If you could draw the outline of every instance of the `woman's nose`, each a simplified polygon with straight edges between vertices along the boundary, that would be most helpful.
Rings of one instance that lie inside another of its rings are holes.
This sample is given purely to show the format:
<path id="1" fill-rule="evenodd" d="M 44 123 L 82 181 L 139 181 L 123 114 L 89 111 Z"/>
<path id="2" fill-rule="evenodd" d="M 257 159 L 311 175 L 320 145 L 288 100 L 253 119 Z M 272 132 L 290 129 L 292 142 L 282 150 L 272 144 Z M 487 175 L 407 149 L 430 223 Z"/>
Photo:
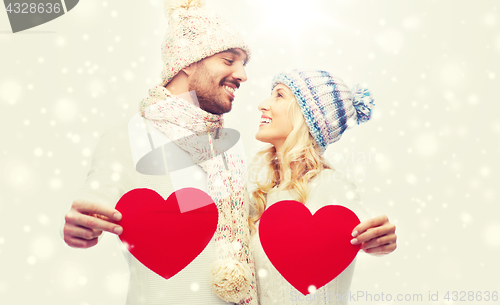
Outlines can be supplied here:
<path id="1" fill-rule="evenodd" d="M 269 110 L 269 98 L 265 100 L 258 105 L 258 110 L 262 111 Z"/>

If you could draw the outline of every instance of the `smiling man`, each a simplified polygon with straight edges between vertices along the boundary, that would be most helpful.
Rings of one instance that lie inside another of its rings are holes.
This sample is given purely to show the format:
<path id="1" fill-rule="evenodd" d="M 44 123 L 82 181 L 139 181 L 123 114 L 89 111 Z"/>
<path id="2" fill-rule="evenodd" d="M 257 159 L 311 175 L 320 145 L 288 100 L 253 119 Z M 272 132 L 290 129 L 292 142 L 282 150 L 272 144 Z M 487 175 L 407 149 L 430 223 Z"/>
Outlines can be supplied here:
<path id="1" fill-rule="evenodd" d="M 93 155 L 92 166 L 84 186 L 77 194 L 70 210 L 65 217 L 64 240 L 71 247 L 88 248 L 96 245 L 103 230 L 119 235 L 125 230 L 118 223 L 124 216 L 114 208 L 119 199 L 130 190 L 144 188 L 155 191 L 166 199 L 178 189 L 190 187 L 206 191 L 214 201 L 219 211 L 217 228 L 214 235 L 204 250 L 184 268 L 172 277 L 164 278 L 138 260 L 128 251 L 123 251 L 130 270 L 129 289 L 126 304 L 225 304 L 229 303 L 257 304 L 253 260 L 249 247 L 248 211 L 246 201 L 246 170 L 242 151 L 237 145 L 214 155 L 220 142 L 229 140 L 223 128 L 223 114 L 231 110 L 236 91 L 247 78 L 245 67 L 250 55 L 250 50 L 235 30 L 223 19 L 206 11 L 201 0 L 175 0 L 166 2 L 165 9 L 169 25 L 162 47 L 163 66 L 160 84 L 149 89 L 149 96 L 140 103 L 140 112 L 126 124 L 114 127 L 102 136 Z M 186 240 L 180 244 L 173 245 L 171 251 L 181 252 L 192 240 Z M 186 161 L 186 167 L 171 166 Z M 188 204 L 178 200 L 179 207 Z M 140 170 L 138 164 L 147 164 Z"/>
<path id="2" fill-rule="evenodd" d="M 185 68 L 171 81 L 165 86 L 169 91 L 175 95 L 190 91 L 195 91 L 196 93 L 200 108 L 207 112 L 214 114 L 224 114 L 231 110 L 235 92 L 240 86 L 240 83 L 246 81 L 247 77 L 244 68 L 248 59 L 247 53 L 239 47 L 218 53 L 193 64 Z"/>

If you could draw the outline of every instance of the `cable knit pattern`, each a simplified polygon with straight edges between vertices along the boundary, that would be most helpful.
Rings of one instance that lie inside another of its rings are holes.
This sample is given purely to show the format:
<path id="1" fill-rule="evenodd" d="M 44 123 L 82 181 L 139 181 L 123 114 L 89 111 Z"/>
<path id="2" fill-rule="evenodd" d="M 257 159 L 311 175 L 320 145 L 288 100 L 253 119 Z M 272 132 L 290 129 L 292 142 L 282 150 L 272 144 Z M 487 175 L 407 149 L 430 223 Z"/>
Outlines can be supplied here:
<path id="1" fill-rule="evenodd" d="M 371 117 L 371 110 L 374 106 L 374 100 L 370 93 L 366 88 L 356 87 L 354 94 L 341 79 L 330 74 L 329 72 L 320 70 L 300 70 L 296 69 L 285 73 L 280 73 L 273 78 L 272 89 L 278 84 L 284 84 L 291 90 L 300 106 L 306 122 L 309 128 L 311 134 L 323 152 L 328 145 L 333 143 L 339 140 L 346 129 L 359 123 L 368 121 Z M 363 88 L 359 90 L 356 88 Z"/>
<path id="2" fill-rule="evenodd" d="M 216 154 L 217 147 L 224 147 L 220 144 L 227 139 L 227 135 L 221 131 L 223 127 L 222 115 L 215 115 L 207 112 L 173 95 L 165 88 L 161 86 L 156 86 L 150 90 L 150 96 L 141 103 L 140 109 L 142 116 L 151 122 L 181 148 L 190 154 L 193 162 L 201 166 L 208 176 L 208 193 L 215 202 L 219 210 L 219 220 L 214 239 L 216 243 L 219 261 L 216 261 L 212 274 L 215 292 L 226 301 L 250 303 L 256 303 L 255 278 L 253 259 L 249 246 L 249 230 L 247 221 L 248 217 L 245 207 L 246 166 L 241 155 L 237 153 L 219 151 L 220 154 Z"/>
<path id="3" fill-rule="evenodd" d="M 284 279 L 268 259 L 263 249 L 258 236 L 258 231 L 251 238 L 251 244 L 255 260 L 255 266 L 258 275 L 257 278 L 259 301 L 260 305 L 269 305 L 273 304 L 286 305 L 311 304 L 318 305 L 343 305 L 347 304 L 350 286 L 355 268 L 355 260 L 340 274 L 333 280 L 326 285 L 317 290 L 315 294 L 304 296 Z M 362 221 L 369 218 L 360 204 L 359 196 L 355 186 L 351 183 L 343 179 L 332 170 L 324 170 L 309 182 L 310 193 L 306 203 L 306 205 L 313 214 L 322 207 L 326 205 L 341 205 L 347 207 L 357 214 L 358 218 Z M 268 194 L 267 201 L 267 208 L 277 202 L 284 200 L 296 200 L 297 194 L 293 191 L 281 191 L 273 190 Z M 343 301 L 341 295 L 347 295 Z"/>

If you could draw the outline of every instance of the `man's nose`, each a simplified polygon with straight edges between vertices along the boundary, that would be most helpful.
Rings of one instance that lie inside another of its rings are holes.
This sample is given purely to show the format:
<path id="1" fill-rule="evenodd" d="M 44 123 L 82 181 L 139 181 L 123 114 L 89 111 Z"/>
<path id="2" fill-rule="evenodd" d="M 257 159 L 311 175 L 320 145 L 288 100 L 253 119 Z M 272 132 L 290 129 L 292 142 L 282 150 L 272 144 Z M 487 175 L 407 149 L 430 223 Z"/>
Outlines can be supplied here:
<path id="1" fill-rule="evenodd" d="M 241 63 L 237 65 L 236 69 L 233 74 L 233 78 L 234 78 L 240 81 L 238 82 L 243 82 L 247 81 L 247 77 L 244 65 Z"/>

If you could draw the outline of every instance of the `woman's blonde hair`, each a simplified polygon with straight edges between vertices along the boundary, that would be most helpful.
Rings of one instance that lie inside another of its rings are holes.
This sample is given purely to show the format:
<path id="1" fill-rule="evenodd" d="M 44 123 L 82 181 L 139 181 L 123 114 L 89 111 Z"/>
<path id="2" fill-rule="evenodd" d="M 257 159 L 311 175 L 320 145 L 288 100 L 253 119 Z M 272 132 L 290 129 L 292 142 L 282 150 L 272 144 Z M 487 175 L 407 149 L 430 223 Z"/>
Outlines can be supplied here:
<path id="1" fill-rule="evenodd" d="M 293 127 L 292 130 L 284 142 L 283 147 L 283 155 L 278 158 L 274 145 L 269 145 L 260 150 L 253 159 L 251 167 L 251 181 L 258 187 L 251 192 L 253 211 L 249 218 L 249 224 L 253 234 L 255 231 L 255 225 L 262 215 L 266 207 L 267 195 L 277 186 L 277 191 L 294 189 L 298 196 L 294 199 L 303 203 L 307 200 L 308 194 L 308 181 L 313 178 L 321 171 L 327 168 L 331 168 L 322 157 L 320 148 L 310 133 L 300 107 L 295 99 L 290 102 L 288 109 L 288 115 Z"/>

